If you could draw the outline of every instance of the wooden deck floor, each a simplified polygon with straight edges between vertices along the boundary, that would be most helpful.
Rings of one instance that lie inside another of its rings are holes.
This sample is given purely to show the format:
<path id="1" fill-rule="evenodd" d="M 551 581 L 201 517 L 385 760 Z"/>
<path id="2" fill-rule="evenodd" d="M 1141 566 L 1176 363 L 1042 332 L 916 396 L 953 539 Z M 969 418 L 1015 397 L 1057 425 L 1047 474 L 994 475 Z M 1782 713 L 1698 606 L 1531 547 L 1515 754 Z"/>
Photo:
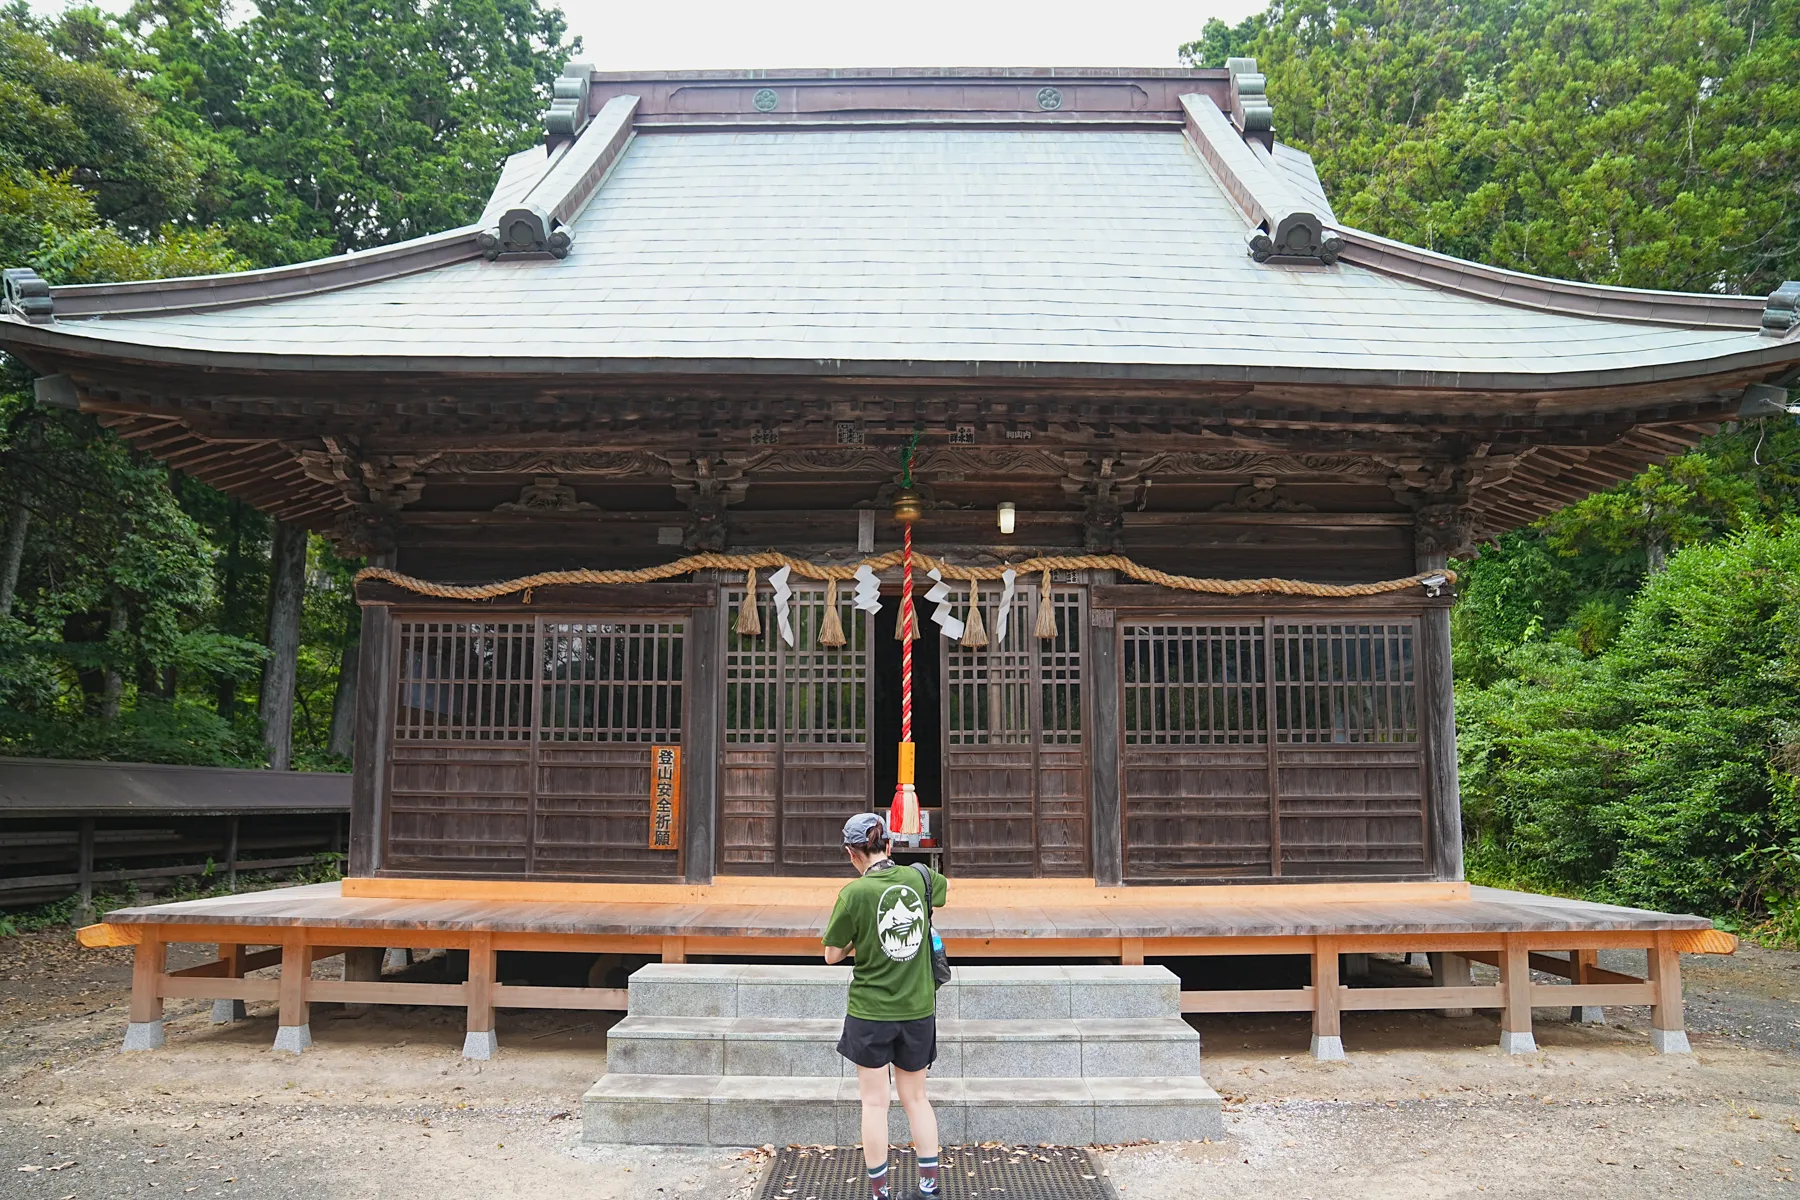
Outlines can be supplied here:
<path id="1" fill-rule="evenodd" d="M 1185 991 L 1182 1008 L 1191 1012 L 1305 1011 L 1313 1013 L 1316 1052 L 1331 1057 L 1340 1040 L 1340 1012 L 1375 1009 L 1500 1009 L 1503 1046 L 1531 1046 L 1531 1008 L 1651 1005 L 1658 1048 L 1683 1048 L 1678 956 L 1683 952 L 1729 953 L 1736 941 L 1700 918 L 1454 884 L 1100 889 L 1085 881 L 957 881 L 935 922 L 953 960 L 1017 958 L 1119 961 L 1226 955 L 1303 955 L 1311 959 L 1311 984 L 1295 989 Z M 470 1031 L 490 1041 L 495 1007 L 624 1009 L 624 989 L 516 986 L 497 979 L 497 952 L 519 950 L 648 956 L 678 962 L 694 957 L 813 957 L 839 880 L 726 880 L 713 885 L 583 885 L 567 887 L 427 881 L 357 880 L 118 910 L 81 932 L 86 945 L 135 945 L 133 1027 L 159 1021 L 164 997 L 280 1001 L 282 1028 L 304 1027 L 312 1001 L 449 1005 L 468 1008 Z M 1341 955 L 1381 953 L 1430 953 L 1439 987 L 1346 987 L 1340 977 Z M 378 956 L 387 947 L 468 950 L 469 980 L 455 985 L 383 981 Z M 1595 954 L 1605 948 L 1645 949 L 1651 966 L 1647 980 L 1601 970 Z M 165 972 L 165 947 L 172 943 L 217 943 L 218 961 L 172 974 Z M 312 980 L 312 960 L 345 953 L 345 980 Z M 1499 983 L 1476 987 L 1467 977 L 1470 960 L 1499 967 Z M 279 963 L 281 979 L 245 978 L 246 972 Z M 1533 970 L 1559 976 L 1568 983 L 1533 982 Z"/>

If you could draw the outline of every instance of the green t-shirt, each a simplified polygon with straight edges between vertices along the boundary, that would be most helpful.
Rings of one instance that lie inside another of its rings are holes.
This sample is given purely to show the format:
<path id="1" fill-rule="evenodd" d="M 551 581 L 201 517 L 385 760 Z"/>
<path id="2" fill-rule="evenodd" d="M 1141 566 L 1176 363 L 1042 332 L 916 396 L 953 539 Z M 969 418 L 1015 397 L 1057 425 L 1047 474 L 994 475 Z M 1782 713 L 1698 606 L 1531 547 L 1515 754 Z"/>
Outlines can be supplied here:
<path id="1" fill-rule="evenodd" d="M 855 962 L 848 1000 L 848 1015 L 872 1021 L 907 1021 L 932 1016 L 936 1004 L 921 873 L 910 864 L 874 871 L 846 885 L 841 891 L 824 932 L 823 944 L 835 948 L 854 947 Z M 944 905 L 947 895 L 947 878 L 932 871 L 933 907 Z"/>

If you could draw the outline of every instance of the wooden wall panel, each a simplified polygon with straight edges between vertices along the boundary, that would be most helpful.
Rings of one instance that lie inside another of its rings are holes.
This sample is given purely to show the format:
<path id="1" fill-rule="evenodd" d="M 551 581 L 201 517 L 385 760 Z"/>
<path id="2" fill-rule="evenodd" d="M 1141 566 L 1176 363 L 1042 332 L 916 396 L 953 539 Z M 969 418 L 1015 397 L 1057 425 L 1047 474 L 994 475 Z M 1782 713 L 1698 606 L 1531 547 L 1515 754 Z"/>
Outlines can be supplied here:
<path id="1" fill-rule="evenodd" d="M 589 877 L 647 876 L 675 878 L 679 873 L 680 855 L 649 849 L 651 762 L 650 744 L 541 744 L 538 753 L 531 868 L 534 874 Z M 684 763 L 684 774 L 704 764 Z"/>
<path id="2" fill-rule="evenodd" d="M 775 748 L 748 748 L 729 746 L 723 751 L 720 790 L 721 863 L 724 874 L 752 874 L 773 873 L 776 865 L 777 827 L 776 777 L 777 755 Z"/>
<path id="3" fill-rule="evenodd" d="M 1427 870 L 1422 751 L 1416 745 L 1408 747 L 1281 748 L 1278 753 L 1282 865 L 1282 874 L 1314 876 L 1421 874 Z"/>
<path id="4" fill-rule="evenodd" d="M 529 744 L 396 743 L 391 759 L 385 866 L 394 870 L 440 872 L 447 874 L 524 874 L 527 870 L 530 834 L 531 756 Z"/>
<path id="5" fill-rule="evenodd" d="M 1126 874 L 1130 878 L 1168 880 L 1268 876 L 1272 863 L 1268 754 L 1263 748 L 1169 747 L 1131 747 L 1127 749 L 1124 789 Z"/>

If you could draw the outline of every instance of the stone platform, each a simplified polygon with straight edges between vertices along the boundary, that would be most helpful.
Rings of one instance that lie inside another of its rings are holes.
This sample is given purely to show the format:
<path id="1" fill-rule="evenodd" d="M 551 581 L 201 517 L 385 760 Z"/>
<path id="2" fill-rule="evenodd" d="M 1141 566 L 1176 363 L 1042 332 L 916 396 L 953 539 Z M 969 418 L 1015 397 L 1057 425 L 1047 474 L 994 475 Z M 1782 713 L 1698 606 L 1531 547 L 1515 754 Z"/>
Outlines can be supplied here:
<path id="1" fill-rule="evenodd" d="M 1079 1145 L 1141 1140 L 1194 1140 L 1222 1133 L 1218 1095 L 1201 1079 L 1199 1034 L 1180 1017 L 1179 981 L 1164 968 L 1125 966 L 969 966 L 938 992 L 939 1056 L 928 1085 L 944 1141 Z M 861 1136 L 856 1070 L 836 1053 L 850 973 L 845 967 L 656 964 L 640 969 L 629 981 L 629 1015 L 609 1032 L 608 1073 L 584 1096 L 584 1141 L 596 1143 L 745 1145 L 855 1144 Z M 896 1143 L 906 1140 L 905 1117 L 895 1102 L 889 1128 Z"/>

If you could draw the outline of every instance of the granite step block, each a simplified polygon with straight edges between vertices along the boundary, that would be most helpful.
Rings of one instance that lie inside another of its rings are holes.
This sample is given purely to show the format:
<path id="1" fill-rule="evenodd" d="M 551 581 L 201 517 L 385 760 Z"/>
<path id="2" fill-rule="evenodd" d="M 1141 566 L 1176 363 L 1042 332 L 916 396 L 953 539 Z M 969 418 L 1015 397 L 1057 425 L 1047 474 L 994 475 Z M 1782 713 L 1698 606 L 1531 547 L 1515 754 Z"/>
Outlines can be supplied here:
<path id="1" fill-rule="evenodd" d="M 850 1146 L 860 1142 L 861 1112 L 856 1080 L 777 1077 L 607 1075 L 583 1096 L 583 1140 L 589 1144 L 692 1145 L 832 1144 Z M 1195 1140 L 1223 1135 L 1219 1098 L 1201 1079 L 1184 1076 L 1124 1079 L 930 1079 L 928 1089 L 944 1140 L 1083 1145 L 1143 1140 Z M 906 1136 L 905 1115 L 890 1092 L 890 1139 L 899 1143 Z"/>
<path id="2" fill-rule="evenodd" d="M 1163 1076 L 1200 1071 L 1200 1035 L 1181 1018 L 980 1021 L 940 1018 L 938 1026 L 938 1057 L 932 1077 L 1059 1078 L 1090 1076 Z M 855 1067 L 835 1052 L 842 1025 L 842 1017 L 801 1019 L 627 1016 L 608 1030 L 608 1071 L 633 1074 L 854 1078 Z"/>

